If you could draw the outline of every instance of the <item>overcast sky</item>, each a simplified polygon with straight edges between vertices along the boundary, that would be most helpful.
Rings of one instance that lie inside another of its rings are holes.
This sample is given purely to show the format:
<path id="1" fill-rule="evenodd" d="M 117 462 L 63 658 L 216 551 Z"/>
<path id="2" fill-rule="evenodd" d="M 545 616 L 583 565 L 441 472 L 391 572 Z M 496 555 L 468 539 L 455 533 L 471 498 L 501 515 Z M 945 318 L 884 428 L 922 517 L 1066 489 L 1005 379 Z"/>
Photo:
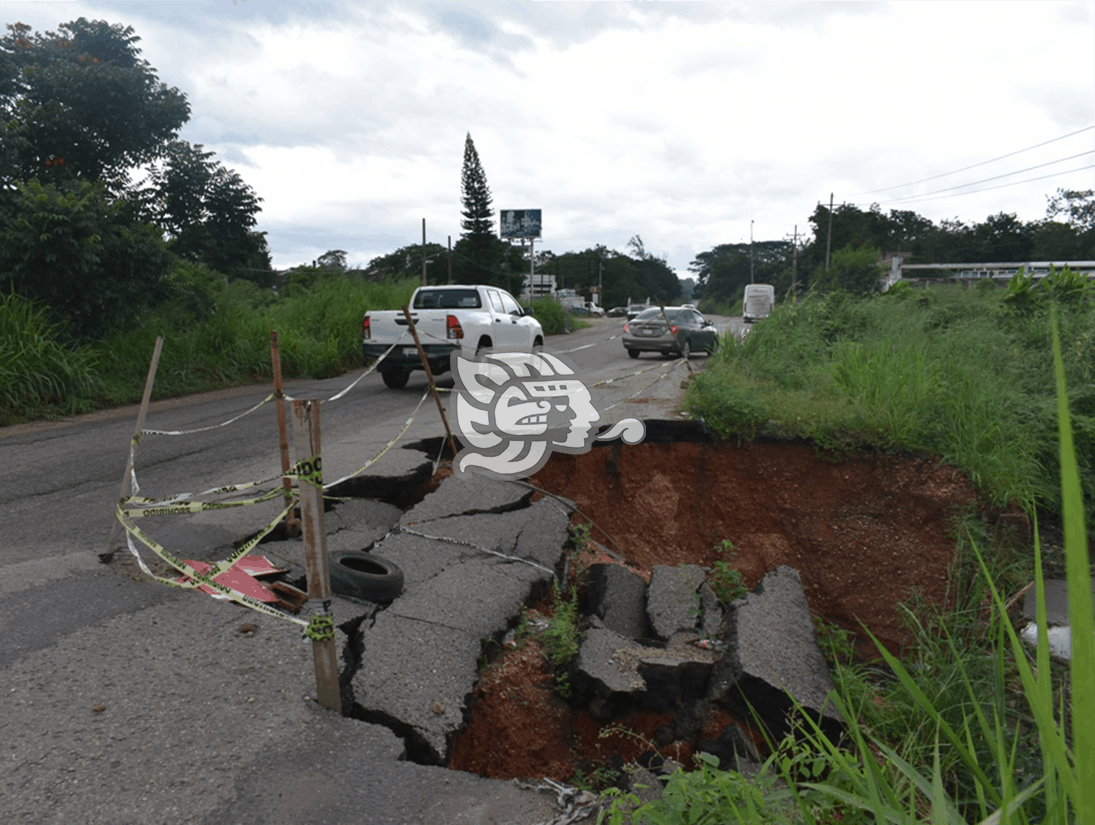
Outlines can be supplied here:
<path id="1" fill-rule="evenodd" d="M 622 252 L 635 233 L 684 278 L 695 255 L 720 244 L 787 238 L 810 231 L 808 218 L 820 201 L 912 210 L 932 220 L 955 218 L 972 224 L 1000 211 L 1039 220 L 1056 188 L 1095 189 L 1095 3 L 1091 2 L 545 2 L 301 2 L 230 0 L 0 2 L 5 23 L 24 22 L 40 32 L 81 16 L 133 26 L 143 53 L 163 81 L 187 93 L 193 113 L 180 137 L 211 149 L 265 199 L 258 229 L 266 230 L 275 268 L 309 262 L 329 249 L 344 249 L 354 265 L 420 240 L 425 217 L 428 241 L 444 244 L 460 235 L 460 177 L 466 133 L 473 135 L 496 209 L 543 209 L 543 247 L 559 254 L 602 244 Z"/>

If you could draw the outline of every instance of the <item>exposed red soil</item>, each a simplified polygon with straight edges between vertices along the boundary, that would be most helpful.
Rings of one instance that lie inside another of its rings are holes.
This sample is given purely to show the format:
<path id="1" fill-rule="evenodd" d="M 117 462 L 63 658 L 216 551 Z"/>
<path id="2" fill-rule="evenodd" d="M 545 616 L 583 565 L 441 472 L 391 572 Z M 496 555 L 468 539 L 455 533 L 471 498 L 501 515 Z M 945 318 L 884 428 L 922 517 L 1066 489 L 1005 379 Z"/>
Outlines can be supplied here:
<path id="1" fill-rule="evenodd" d="M 645 574 L 655 565 L 697 564 L 709 567 L 723 559 L 741 571 L 746 585 L 753 589 L 767 572 L 784 563 L 798 569 L 813 614 L 858 634 L 860 653 L 877 653 L 861 631 L 863 625 L 892 650 L 911 641 L 897 605 L 915 599 L 939 607 L 954 598 L 948 589 L 956 517 L 977 500 L 970 484 L 961 473 L 930 458 L 867 452 L 831 459 L 807 444 L 645 443 L 641 445 L 598 447 L 583 455 L 556 454 L 532 480 L 537 486 L 570 499 L 597 525 L 590 534 Z M 572 710 L 553 693 L 553 679 L 535 638 L 488 666 L 476 689 L 470 725 L 455 741 L 451 767 L 497 778 L 541 777 L 572 781 L 577 770 L 589 773 L 615 753 L 628 762 L 648 750 L 670 722 L 667 715 L 643 714 L 619 720 L 609 735 L 586 714 Z M 659 742 L 661 755 L 689 764 L 691 745 Z M 738 549 L 731 559 L 713 549 L 725 538 Z M 707 722 L 714 735 L 729 722 L 729 717 Z M 572 569 L 594 559 L 574 559 Z"/>

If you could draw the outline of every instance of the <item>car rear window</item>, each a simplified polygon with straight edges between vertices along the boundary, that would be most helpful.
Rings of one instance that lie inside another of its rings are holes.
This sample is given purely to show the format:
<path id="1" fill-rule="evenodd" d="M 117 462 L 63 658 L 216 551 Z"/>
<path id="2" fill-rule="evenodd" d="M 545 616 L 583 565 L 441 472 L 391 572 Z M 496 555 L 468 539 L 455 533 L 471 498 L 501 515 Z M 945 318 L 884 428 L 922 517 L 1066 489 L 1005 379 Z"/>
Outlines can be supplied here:
<path id="1" fill-rule="evenodd" d="M 475 308 L 481 308 L 481 301 L 478 291 L 473 289 L 439 289 L 437 290 L 421 291 L 416 294 L 413 305 L 414 309 L 429 309 L 433 308 L 442 309 Z"/>
<path id="2" fill-rule="evenodd" d="M 651 308 L 645 310 L 637 315 L 635 321 L 647 321 L 657 319 L 662 316 L 662 310 L 659 308 Z M 680 322 L 687 311 L 679 309 L 667 309 L 665 311 L 665 316 L 672 322 Z"/>

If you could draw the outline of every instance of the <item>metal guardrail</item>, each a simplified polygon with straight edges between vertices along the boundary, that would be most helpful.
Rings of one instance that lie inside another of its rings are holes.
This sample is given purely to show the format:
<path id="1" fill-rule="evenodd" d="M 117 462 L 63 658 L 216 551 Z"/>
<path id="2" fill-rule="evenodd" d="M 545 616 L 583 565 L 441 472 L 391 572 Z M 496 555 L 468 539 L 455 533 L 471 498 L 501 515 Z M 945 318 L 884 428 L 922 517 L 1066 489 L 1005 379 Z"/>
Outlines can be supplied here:
<path id="1" fill-rule="evenodd" d="M 1095 278 L 1095 261 L 1029 261 L 1023 262 L 948 263 L 926 264 L 899 264 L 897 268 L 902 278 L 907 278 L 909 272 L 948 272 L 948 277 L 963 278 L 994 278 L 1009 279 L 1017 274 L 1020 270 L 1037 278 L 1047 277 L 1051 270 L 1060 270 L 1067 267 L 1073 272 L 1081 272 Z"/>

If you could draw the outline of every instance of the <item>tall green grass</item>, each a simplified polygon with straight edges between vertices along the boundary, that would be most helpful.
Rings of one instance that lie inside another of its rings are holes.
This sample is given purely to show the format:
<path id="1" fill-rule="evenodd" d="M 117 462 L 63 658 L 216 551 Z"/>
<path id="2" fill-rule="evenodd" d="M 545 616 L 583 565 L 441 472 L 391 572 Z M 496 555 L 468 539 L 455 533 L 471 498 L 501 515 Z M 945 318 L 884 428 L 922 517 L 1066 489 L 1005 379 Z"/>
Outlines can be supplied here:
<path id="1" fill-rule="evenodd" d="M 642 804 L 634 794 L 616 794 L 598 821 L 613 823 L 841 822 L 846 823 L 1062 823 L 1095 823 L 1095 630 L 1083 495 L 1068 399 L 1067 367 L 1054 313 L 1050 324 L 1056 406 L 1057 446 L 1073 656 L 1067 666 L 1051 661 L 1045 633 L 1040 633 L 1033 657 L 1018 637 L 991 562 L 974 541 L 970 543 L 988 598 L 988 613 L 951 614 L 916 628 L 919 645 L 913 658 L 902 662 L 880 645 L 889 678 L 872 679 L 847 657 L 833 660 L 836 690 L 831 698 L 848 723 L 846 741 L 833 742 L 803 713 L 797 733 L 778 744 L 754 778 L 716 770 L 710 758 L 700 758 L 697 771 L 673 773 L 660 799 Z M 1033 546 L 1038 628 L 1046 628 L 1045 591 L 1037 529 Z"/>
<path id="2" fill-rule="evenodd" d="M 45 310 L 13 295 L 0 304 L 0 421 L 8 422 L 50 414 L 64 414 L 139 401 L 156 336 L 165 337 L 153 397 L 160 398 L 264 380 L 271 378 L 270 333 L 277 330 L 284 377 L 329 377 L 362 365 L 360 321 L 369 309 L 395 309 L 408 302 L 417 282 L 370 283 L 350 274 L 325 274 L 305 286 L 297 285 L 279 296 L 248 281 L 226 282 L 222 276 L 195 264 L 179 263 L 164 286 L 165 300 L 142 316 L 137 324 L 89 347 L 66 342 L 58 328 L 49 324 Z"/>
<path id="3" fill-rule="evenodd" d="M 1051 302 L 1018 312 L 1005 299 L 1005 292 L 942 287 L 859 300 L 842 295 L 812 296 L 796 304 L 783 304 L 739 342 L 729 337 L 686 393 L 685 406 L 724 436 L 743 431 L 812 438 L 825 446 L 867 445 L 934 454 L 966 472 L 984 495 L 996 505 L 1017 504 L 1030 511 L 1037 506 L 1060 511 L 1060 477 L 1055 461 L 1054 396 L 1048 317 Z M 1089 298 L 1060 306 L 1062 365 L 1076 398 L 1077 455 L 1090 518 L 1095 510 L 1095 302 Z"/>
<path id="4" fill-rule="evenodd" d="M 7 423 L 15 413 L 33 415 L 52 407 L 74 412 L 87 408 L 98 389 L 98 364 L 95 353 L 87 346 L 79 345 L 65 346 L 60 329 L 49 317 L 45 309 L 17 295 L 0 295 L 0 424 Z"/>

